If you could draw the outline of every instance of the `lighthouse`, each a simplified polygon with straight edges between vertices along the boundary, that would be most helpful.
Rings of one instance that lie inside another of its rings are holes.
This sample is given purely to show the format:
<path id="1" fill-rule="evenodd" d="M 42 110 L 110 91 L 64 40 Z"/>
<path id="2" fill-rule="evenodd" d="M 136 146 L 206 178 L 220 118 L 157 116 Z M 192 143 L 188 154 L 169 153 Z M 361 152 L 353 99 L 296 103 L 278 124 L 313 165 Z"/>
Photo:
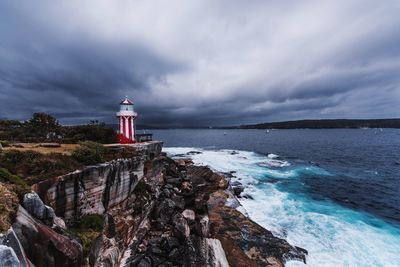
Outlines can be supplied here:
<path id="1" fill-rule="evenodd" d="M 120 111 L 116 113 L 116 115 L 119 121 L 119 127 L 118 142 L 121 144 L 128 144 L 136 142 L 135 125 L 134 121 L 137 116 L 137 114 L 134 110 L 133 102 L 128 99 L 128 97 L 126 97 L 120 104 Z"/>

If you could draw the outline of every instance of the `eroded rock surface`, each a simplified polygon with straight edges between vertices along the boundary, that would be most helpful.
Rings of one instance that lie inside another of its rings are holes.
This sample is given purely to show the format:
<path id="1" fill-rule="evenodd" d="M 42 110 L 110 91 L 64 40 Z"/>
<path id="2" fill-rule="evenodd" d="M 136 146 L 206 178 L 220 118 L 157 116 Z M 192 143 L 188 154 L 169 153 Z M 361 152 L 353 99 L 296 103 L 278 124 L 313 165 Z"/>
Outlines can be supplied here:
<path id="1" fill-rule="evenodd" d="M 36 266 L 82 266 L 82 247 L 76 240 L 68 238 L 66 235 L 59 234 L 49 227 L 31 216 L 24 208 L 20 206 L 17 215 L 15 223 L 13 225 L 13 229 L 19 241 L 30 261 Z"/>
<path id="2" fill-rule="evenodd" d="M 162 266 L 283 266 L 286 261 L 290 259 L 305 261 L 306 250 L 294 247 L 284 240 L 276 237 L 270 232 L 254 222 L 227 203 L 239 203 L 234 195 L 240 196 L 243 190 L 240 184 L 229 186 L 228 179 L 204 166 L 194 166 L 190 160 L 182 159 L 174 161 L 161 152 L 161 143 L 153 142 L 138 146 L 139 153 L 136 158 L 122 159 L 86 168 L 33 186 L 38 194 L 32 193 L 25 195 L 23 206 L 19 208 L 15 222 L 7 240 L 14 240 L 15 244 L 7 246 L 14 249 L 17 260 L 28 266 L 32 263 L 36 266 L 82 266 L 86 263 L 90 266 L 102 267 L 122 266 L 127 267 Z M 105 218 L 102 232 L 96 232 L 91 241 L 89 260 L 85 263 L 80 242 L 67 228 L 76 225 L 82 217 L 89 214 L 100 214 Z"/>

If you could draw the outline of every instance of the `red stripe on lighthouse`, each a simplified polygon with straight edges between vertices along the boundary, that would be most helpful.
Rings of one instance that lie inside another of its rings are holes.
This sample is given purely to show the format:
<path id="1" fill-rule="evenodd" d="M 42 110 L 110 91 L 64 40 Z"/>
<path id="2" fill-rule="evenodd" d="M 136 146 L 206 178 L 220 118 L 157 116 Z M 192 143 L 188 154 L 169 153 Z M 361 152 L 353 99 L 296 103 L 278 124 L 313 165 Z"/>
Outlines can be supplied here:
<path id="1" fill-rule="evenodd" d="M 129 139 L 133 140 L 132 139 L 132 134 L 131 127 L 132 119 L 130 116 L 128 119 L 128 133 Z"/>
<path id="2" fill-rule="evenodd" d="M 126 129 L 125 124 L 125 117 L 123 117 L 122 120 L 122 135 L 125 136 Z"/>

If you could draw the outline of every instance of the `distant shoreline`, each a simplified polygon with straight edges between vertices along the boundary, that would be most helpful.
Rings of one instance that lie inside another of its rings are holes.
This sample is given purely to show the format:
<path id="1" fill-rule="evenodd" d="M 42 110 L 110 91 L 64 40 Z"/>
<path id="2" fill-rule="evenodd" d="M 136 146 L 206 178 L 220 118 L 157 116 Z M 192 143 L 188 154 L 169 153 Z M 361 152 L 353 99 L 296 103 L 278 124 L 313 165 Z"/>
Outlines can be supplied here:
<path id="1" fill-rule="evenodd" d="M 304 120 L 290 121 L 278 122 L 266 123 L 247 125 L 243 125 L 230 128 L 249 129 L 331 129 L 346 128 L 344 129 L 353 128 L 351 129 L 360 128 L 400 128 L 400 119 L 329 119 L 323 120 Z"/>
<path id="2" fill-rule="evenodd" d="M 310 120 L 300 120 L 276 122 L 253 124 L 242 125 L 234 126 L 215 126 L 209 127 L 205 126 L 193 127 L 165 127 L 145 125 L 138 125 L 138 130 L 141 131 L 144 129 L 149 130 L 188 129 L 342 129 L 385 128 L 389 128 L 400 129 L 400 118 L 394 118 L 392 119 L 332 119 Z"/>

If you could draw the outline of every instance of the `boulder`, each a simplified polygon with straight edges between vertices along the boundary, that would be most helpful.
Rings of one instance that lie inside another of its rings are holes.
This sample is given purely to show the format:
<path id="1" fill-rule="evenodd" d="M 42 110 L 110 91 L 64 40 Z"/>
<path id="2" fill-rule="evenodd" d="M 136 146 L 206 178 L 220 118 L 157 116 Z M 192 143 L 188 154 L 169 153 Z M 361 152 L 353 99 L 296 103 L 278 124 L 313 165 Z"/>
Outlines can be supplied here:
<path id="1" fill-rule="evenodd" d="M 194 221 L 195 219 L 195 212 L 193 210 L 189 209 L 185 209 L 182 213 L 183 217 L 188 220 L 190 221 Z"/>
<path id="2" fill-rule="evenodd" d="M 82 246 L 76 241 L 58 233 L 40 221 L 33 218 L 21 205 L 18 210 L 15 222 L 12 227 L 20 243 L 31 262 L 36 266 L 55 266 L 59 267 L 80 266 L 82 265 Z"/>
<path id="3" fill-rule="evenodd" d="M 20 262 L 13 249 L 9 247 L 4 245 L 0 245 L 0 266 L 5 267 L 21 267 Z"/>
<path id="4" fill-rule="evenodd" d="M 7 233 L 6 234 L 0 237 L 0 245 L 4 245 L 11 248 L 18 259 L 20 266 L 33 266 L 28 260 L 24 250 L 21 245 L 12 227 L 7 231 Z M 0 262 L 0 266 L 4 266 L 1 263 L 1 259 Z"/>
<path id="5" fill-rule="evenodd" d="M 174 231 L 177 237 L 181 239 L 184 239 L 189 237 L 190 233 L 190 228 L 186 220 L 181 213 L 176 213 L 172 218 L 173 225 L 174 227 Z"/>
<path id="6" fill-rule="evenodd" d="M 182 179 L 180 178 L 168 178 L 167 176 L 167 183 L 177 186 L 180 186 L 182 182 Z"/>
<path id="7" fill-rule="evenodd" d="M 235 196 L 240 197 L 240 194 L 244 191 L 244 187 L 240 182 L 236 181 L 231 184 L 233 192 Z"/>
<path id="8" fill-rule="evenodd" d="M 174 202 L 176 207 L 181 210 L 184 210 L 185 206 L 185 201 L 183 197 L 181 196 L 173 195 L 175 196 L 171 196 L 173 197 L 171 198 L 173 202 Z"/>
<path id="9" fill-rule="evenodd" d="M 175 210 L 176 205 L 175 204 L 172 200 L 167 198 L 162 202 L 160 206 L 156 208 L 156 217 L 159 222 L 164 224 L 169 222 L 172 215 Z"/>
<path id="10" fill-rule="evenodd" d="M 54 210 L 50 207 L 45 205 L 38 195 L 34 192 L 32 192 L 24 195 L 23 203 L 23 207 L 29 212 L 29 214 L 36 218 L 40 220 L 49 226 L 52 226 L 54 222 L 55 216 L 56 218 Z"/>

